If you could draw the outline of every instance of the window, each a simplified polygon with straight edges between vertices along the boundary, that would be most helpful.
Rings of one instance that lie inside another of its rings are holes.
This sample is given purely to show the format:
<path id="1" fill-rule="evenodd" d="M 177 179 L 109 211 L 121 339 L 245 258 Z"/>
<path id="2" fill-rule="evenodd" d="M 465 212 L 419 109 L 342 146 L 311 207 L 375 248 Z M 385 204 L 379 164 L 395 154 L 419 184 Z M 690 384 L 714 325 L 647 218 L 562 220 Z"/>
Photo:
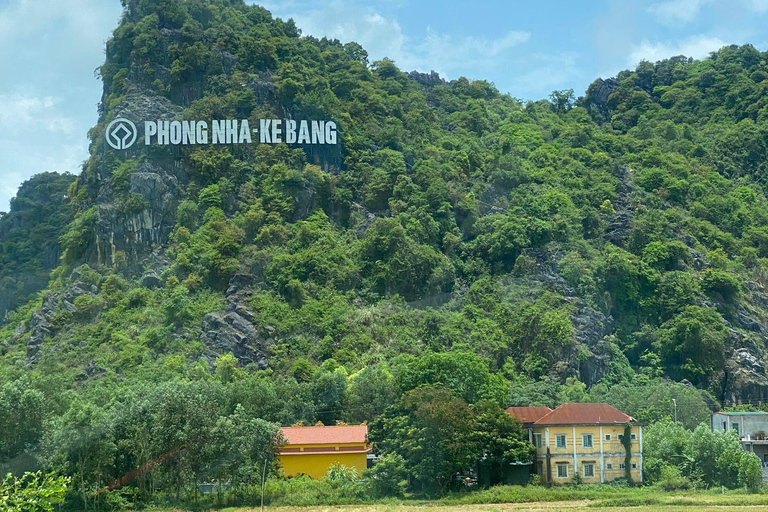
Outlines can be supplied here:
<path id="1" fill-rule="evenodd" d="M 631 465 L 631 469 L 637 469 L 637 463 L 632 463 Z"/>
<path id="2" fill-rule="evenodd" d="M 605 440 L 607 441 L 611 441 L 612 436 L 610 435 L 612 434 L 605 434 Z"/>
<path id="3" fill-rule="evenodd" d="M 625 465 L 624 463 L 620 463 L 619 465 L 619 469 L 623 470 L 624 468 L 625 470 Z"/>
<path id="4" fill-rule="evenodd" d="M 734 430 L 738 436 L 739 433 L 739 424 L 737 423 L 732 423 L 732 430 Z"/>
<path id="5" fill-rule="evenodd" d="M 631 434 L 630 439 L 632 440 L 636 440 L 637 438 L 636 434 L 632 433 L 634 434 Z"/>
<path id="6" fill-rule="evenodd" d="M 539 476 L 543 476 L 543 462 L 541 461 L 537 461 L 536 468 L 536 472 Z"/>
<path id="7" fill-rule="evenodd" d="M 557 463 L 557 478 L 568 478 L 568 464 L 566 463 Z"/>
<path id="8" fill-rule="evenodd" d="M 608 470 L 612 470 L 613 466 L 612 467 L 612 463 L 608 462 L 610 463 L 606 463 L 606 469 Z"/>
<path id="9" fill-rule="evenodd" d="M 563 434 L 558 434 L 556 437 L 556 448 L 566 448 L 567 446 L 567 436 Z"/>
<path id="10" fill-rule="evenodd" d="M 536 448 L 541 448 L 542 446 L 542 435 L 540 434 L 534 434 L 534 440 Z"/>
<path id="11" fill-rule="evenodd" d="M 582 437 L 582 447 L 588 448 L 592 448 L 593 446 L 593 438 L 592 434 L 583 434 Z"/>
<path id="12" fill-rule="evenodd" d="M 585 463 L 583 466 L 583 477 L 586 478 L 594 478 L 594 464 L 592 463 Z"/>

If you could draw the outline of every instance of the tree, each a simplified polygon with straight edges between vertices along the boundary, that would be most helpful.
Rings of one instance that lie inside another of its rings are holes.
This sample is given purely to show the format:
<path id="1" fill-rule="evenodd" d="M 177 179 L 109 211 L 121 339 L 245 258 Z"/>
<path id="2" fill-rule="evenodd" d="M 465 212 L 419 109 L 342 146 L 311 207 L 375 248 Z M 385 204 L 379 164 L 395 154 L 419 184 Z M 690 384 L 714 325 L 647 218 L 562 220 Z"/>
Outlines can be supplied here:
<path id="1" fill-rule="evenodd" d="M 680 378 L 685 378 L 695 383 L 700 383 L 722 370 L 724 363 L 723 351 L 728 332 L 719 314 L 714 310 L 697 306 L 687 306 L 682 312 L 663 324 L 660 330 L 658 351 L 670 375 Z"/>
<path id="2" fill-rule="evenodd" d="M 89 507 L 98 507 L 96 503 L 99 498 L 98 490 L 114 478 L 113 468 L 116 449 L 113 437 L 114 422 L 104 410 L 89 402 L 78 401 L 73 404 L 64 416 L 57 418 L 45 440 L 45 452 L 52 467 L 67 475 L 73 475 L 73 488 L 77 490 L 84 509 L 88 511 Z"/>
<path id="3" fill-rule="evenodd" d="M 0 460 L 9 460 L 26 450 L 35 446 L 42 436 L 44 431 L 44 422 L 49 413 L 43 393 L 31 387 L 28 379 L 24 377 L 17 380 L 4 383 L 0 388 L 0 430 L 3 434 L 0 438 Z"/>
<path id="4" fill-rule="evenodd" d="M 649 426 L 644 433 L 644 455 L 645 463 L 644 472 L 649 483 L 660 481 L 669 467 L 676 468 L 676 472 L 692 481 L 714 486 L 724 486 L 730 488 L 746 487 L 755 490 L 762 482 L 762 469 L 760 460 L 756 455 L 742 449 L 737 435 L 732 432 L 713 432 L 707 423 L 700 424 L 694 431 L 686 430 L 681 424 L 665 421 Z"/>
<path id="5" fill-rule="evenodd" d="M 529 442 L 525 431 L 520 427 L 520 423 L 494 402 L 485 400 L 471 406 L 470 408 L 473 420 L 473 432 L 470 436 L 475 444 L 476 453 L 480 454 L 483 461 L 491 466 L 491 484 L 502 483 L 504 476 L 504 469 L 511 463 L 533 463 L 535 458 L 535 447 Z"/>
<path id="6" fill-rule="evenodd" d="M 573 89 L 566 89 L 568 90 L 554 91 L 552 92 L 549 97 L 555 112 L 560 113 L 564 113 L 570 110 L 574 104 L 575 98 Z"/>
<path id="7" fill-rule="evenodd" d="M 687 476 L 692 473 L 692 461 L 688 452 L 688 447 L 691 441 L 692 431 L 688 430 L 680 423 L 674 423 L 667 419 L 651 424 L 645 428 L 643 434 L 643 452 L 644 462 L 643 469 L 645 480 L 649 483 L 655 483 L 662 478 L 665 468 L 674 467 Z"/>
<path id="8" fill-rule="evenodd" d="M 528 463 L 533 460 L 535 449 L 527 440 L 518 423 L 494 402 L 485 400 L 471 406 L 449 390 L 437 387 L 422 387 L 405 393 L 397 404 L 391 407 L 371 424 L 371 439 L 387 461 L 387 466 L 371 474 L 380 480 L 374 485 L 381 489 L 401 489 L 403 473 L 408 474 L 409 488 L 430 496 L 449 489 L 455 485 L 455 477 L 467 472 L 483 460 L 491 465 L 495 482 L 501 481 L 504 465 L 514 462 Z"/>
<path id="9" fill-rule="evenodd" d="M 389 369 L 382 363 L 375 366 L 368 366 L 349 377 L 347 392 L 347 413 L 346 420 L 352 423 L 359 423 L 365 421 L 371 421 L 396 402 L 398 395 L 395 381 Z"/>
<path id="10" fill-rule="evenodd" d="M 333 425 L 337 419 L 341 418 L 344 408 L 345 397 L 348 383 L 346 370 L 340 366 L 333 368 L 332 360 L 328 360 L 316 373 L 312 385 L 313 394 L 319 420 L 326 425 Z"/>
<path id="11" fill-rule="evenodd" d="M 212 472 L 218 480 L 229 480 L 235 487 L 260 482 L 265 462 L 268 470 L 274 470 L 279 449 L 283 443 L 281 431 L 278 426 L 258 418 L 249 417 L 239 404 L 232 415 L 219 418 L 212 429 L 211 436 L 214 445 L 211 466 L 216 469 Z"/>
<path id="12" fill-rule="evenodd" d="M 429 294 L 445 291 L 453 276 L 453 267 L 448 259 L 427 245 L 419 244 L 414 241 L 396 219 L 378 218 L 366 232 L 360 244 L 360 253 L 363 273 L 370 281 L 373 288 L 380 293 L 392 294 L 398 293 L 410 300 Z"/>
<path id="13" fill-rule="evenodd" d="M 678 383 L 663 379 L 655 379 L 648 382 L 634 385 L 629 383 L 612 386 L 603 393 L 594 388 L 590 396 L 591 401 L 604 401 L 632 416 L 642 422 L 654 424 L 665 420 L 670 421 L 675 418 L 673 398 L 679 411 L 678 419 L 685 428 L 692 429 L 701 423 L 708 421 L 711 411 L 704 397 L 704 391 Z"/>
<path id="14" fill-rule="evenodd" d="M 398 403 L 371 424 L 370 437 L 382 455 L 399 454 L 405 462 L 412 488 L 429 496 L 433 496 L 451 487 L 456 475 L 468 471 L 476 460 L 476 451 L 471 439 L 472 425 L 469 406 L 462 400 L 446 389 L 425 387 L 406 392 Z"/>
<path id="15" fill-rule="evenodd" d="M 403 364 L 394 367 L 395 379 L 402 393 L 423 386 L 437 386 L 452 390 L 455 394 L 468 403 L 474 403 L 484 399 L 492 400 L 500 404 L 507 402 L 508 392 L 507 384 L 501 375 L 491 373 L 486 363 L 478 355 L 468 352 L 447 352 L 443 353 L 430 353 L 422 357 L 409 360 Z"/>

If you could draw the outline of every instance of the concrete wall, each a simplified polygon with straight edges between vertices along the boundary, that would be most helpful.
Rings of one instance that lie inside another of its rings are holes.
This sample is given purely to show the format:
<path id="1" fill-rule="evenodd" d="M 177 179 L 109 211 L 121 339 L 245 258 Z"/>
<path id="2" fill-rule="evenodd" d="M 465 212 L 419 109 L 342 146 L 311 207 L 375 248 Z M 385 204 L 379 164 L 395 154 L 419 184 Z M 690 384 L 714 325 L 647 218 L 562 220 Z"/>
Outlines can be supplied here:
<path id="1" fill-rule="evenodd" d="M 333 463 L 342 464 L 349 468 L 352 467 L 356 468 L 360 476 L 367 466 L 367 453 L 345 453 L 341 452 L 336 454 L 322 454 L 302 453 L 282 454 L 278 456 L 283 468 L 285 476 L 295 476 L 301 474 L 305 474 L 314 479 L 321 479 L 325 476 L 328 469 Z"/>
<path id="2" fill-rule="evenodd" d="M 733 424 L 738 424 L 738 433 L 740 438 L 746 438 L 747 434 L 752 439 L 756 439 L 761 433 L 768 438 L 768 413 L 754 414 L 714 413 L 711 420 L 713 431 L 729 431 L 734 430 Z"/>

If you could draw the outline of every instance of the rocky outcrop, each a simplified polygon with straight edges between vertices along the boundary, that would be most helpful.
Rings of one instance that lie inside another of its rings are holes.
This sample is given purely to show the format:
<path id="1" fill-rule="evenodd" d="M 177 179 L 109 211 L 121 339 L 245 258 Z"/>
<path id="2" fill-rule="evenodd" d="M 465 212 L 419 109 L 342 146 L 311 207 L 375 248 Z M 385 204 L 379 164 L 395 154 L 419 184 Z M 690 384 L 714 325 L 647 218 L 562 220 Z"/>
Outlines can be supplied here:
<path id="1" fill-rule="evenodd" d="M 627 167 L 622 167 L 618 173 L 619 183 L 617 190 L 617 198 L 614 207 L 615 213 L 610 219 L 605 230 L 605 239 L 617 246 L 621 246 L 626 241 L 633 226 L 634 212 L 634 208 L 631 201 L 631 193 L 634 189 L 634 184 L 632 181 L 633 174 L 631 169 Z"/>
<path id="2" fill-rule="evenodd" d="M 145 273 L 142 277 L 141 282 L 141 286 L 145 288 L 152 289 L 158 288 L 162 286 L 162 279 L 161 275 L 157 270 L 151 269 Z"/>
<path id="3" fill-rule="evenodd" d="M 749 348 L 738 348 L 727 361 L 725 367 L 724 389 L 723 394 L 723 405 L 735 405 L 743 403 L 755 404 L 759 402 L 768 402 L 768 378 L 766 377 L 768 368 L 764 362 Z"/>
<path id="4" fill-rule="evenodd" d="M 352 209 L 360 214 L 363 218 L 361 222 L 359 222 L 355 228 L 355 237 L 361 238 L 373 224 L 377 217 L 365 207 L 357 203 L 352 203 Z"/>
<path id="5" fill-rule="evenodd" d="M 416 71 L 412 71 L 408 73 L 408 78 L 422 85 L 430 88 L 439 85 L 443 85 L 447 82 L 435 71 L 433 70 L 429 73 L 425 73 Z"/>
<path id="6" fill-rule="evenodd" d="M 38 354 L 42 347 L 46 339 L 51 337 L 54 333 L 53 327 L 49 320 L 53 315 L 51 311 L 50 316 L 46 316 L 45 309 L 33 312 L 29 325 L 31 333 L 27 342 L 26 351 L 27 361 L 34 364 L 37 360 Z"/>
<path id="7" fill-rule="evenodd" d="M 619 80 L 615 77 L 604 80 L 599 78 L 592 83 L 587 89 L 583 105 L 588 111 L 596 110 L 606 121 L 610 120 L 612 110 L 609 104 L 609 96 L 619 87 Z"/>
<path id="8" fill-rule="evenodd" d="M 610 364 L 614 357 L 613 352 L 606 338 L 613 331 L 613 318 L 605 315 L 587 306 L 581 306 L 571 317 L 574 328 L 574 338 L 578 345 L 588 348 L 590 355 L 585 359 L 576 358 L 575 362 L 578 369 L 578 376 L 580 381 L 590 386 L 596 383 L 610 372 Z"/>
<path id="9" fill-rule="evenodd" d="M 269 333 L 259 331 L 253 324 L 255 314 L 249 309 L 248 298 L 253 295 L 250 287 L 254 282 L 254 276 L 247 274 L 236 274 L 230 281 L 230 285 L 227 291 L 227 306 L 225 310 L 207 314 L 202 321 L 202 330 L 201 341 L 207 346 L 206 356 L 211 360 L 225 353 L 232 353 L 242 365 L 252 364 L 261 369 L 267 368 L 269 360 L 269 348 L 274 343 Z"/>
<path id="10" fill-rule="evenodd" d="M 532 281 L 531 289 L 542 287 L 562 295 L 572 308 L 571 321 L 573 328 L 573 344 L 562 348 L 558 354 L 558 362 L 553 369 L 552 377 L 563 380 L 567 377 L 575 376 L 588 385 L 594 384 L 608 374 L 613 356 L 613 350 L 606 338 L 613 332 L 613 318 L 602 313 L 589 306 L 583 299 L 577 296 L 575 291 L 559 273 L 557 264 L 564 255 L 560 252 L 551 253 L 543 249 L 526 251 L 525 255 L 536 260 L 536 269 L 525 278 Z"/>
<path id="11" fill-rule="evenodd" d="M 56 332 L 54 321 L 55 316 L 60 312 L 72 314 L 76 312 L 75 301 L 78 297 L 85 295 L 95 296 L 98 292 L 97 286 L 80 281 L 80 273 L 77 269 L 71 274 L 72 284 L 64 290 L 46 294 L 41 308 L 33 312 L 29 324 L 30 335 L 26 344 L 27 363 L 33 364 L 38 361 L 40 351 L 46 340 L 54 336 Z"/>
<path id="12" fill-rule="evenodd" d="M 176 147 L 151 149 L 159 154 L 148 154 L 149 159 L 141 164 L 137 170 L 130 175 L 129 194 L 142 197 L 146 206 L 140 211 L 128 211 L 117 202 L 111 186 L 111 175 L 105 166 L 99 170 L 100 187 L 97 199 L 98 215 L 95 250 L 89 261 L 98 264 L 114 265 L 116 253 L 123 251 L 130 267 L 138 271 L 140 262 L 156 248 L 164 246 L 175 224 L 176 210 L 184 192 L 188 178 L 188 170 L 180 157 L 180 149 Z M 114 116 L 129 119 L 135 123 L 139 132 L 137 144 L 125 151 L 123 156 L 127 159 L 136 159 L 147 150 L 141 142 L 143 135 L 143 122 L 147 120 L 176 120 L 182 109 L 167 99 L 141 87 L 133 86 L 126 95 L 125 99 L 116 109 Z"/>

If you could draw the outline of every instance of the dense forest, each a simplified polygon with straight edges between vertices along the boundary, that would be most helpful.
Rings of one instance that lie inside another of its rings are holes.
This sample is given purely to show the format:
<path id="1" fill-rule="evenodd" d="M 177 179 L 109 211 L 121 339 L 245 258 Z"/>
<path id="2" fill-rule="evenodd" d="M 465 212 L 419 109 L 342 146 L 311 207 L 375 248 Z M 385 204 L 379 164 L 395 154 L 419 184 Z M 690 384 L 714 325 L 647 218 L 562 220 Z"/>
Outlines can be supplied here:
<path id="1" fill-rule="evenodd" d="M 668 425 L 675 397 L 683 427 L 692 430 L 720 407 L 760 407 L 768 397 L 766 346 L 768 339 L 768 55 L 748 45 L 724 47 L 701 61 L 679 56 L 596 80 L 582 96 L 557 90 L 546 100 L 521 102 L 485 81 L 401 71 L 390 59 L 371 62 L 361 45 L 305 36 L 296 25 L 240 0 L 123 0 L 125 12 L 107 47 L 106 62 L 97 70 L 105 86 L 88 158 L 79 176 L 41 174 L 23 185 L 0 226 L 0 472 L 42 468 L 72 476 L 73 507 L 107 506 L 109 500 L 189 496 L 201 481 L 222 480 L 245 485 L 259 480 L 263 458 L 273 458 L 280 425 L 367 421 L 382 459 L 375 482 L 381 495 L 443 492 L 484 454 L 496 461 L 527 460 L 531 452 L 517 424 L 501 408 L 600 400 L 644 421 Z M 117 119 L 330 119 L 339 126 L 339 146 L 265 145 L 109 148 L 103 139 L 108 122 Z M 721 485 L 702 463 L 681 469 L 689 478 Z M 506 433 L 504 446 L 482 434 L 490 429 Z M 435 447 L 430 459 L 419 458 L 419 444 Z M 453 429 L 434 431 L 436 421 Z M 101 492 L 124 487 L 121 495 Z"/>

